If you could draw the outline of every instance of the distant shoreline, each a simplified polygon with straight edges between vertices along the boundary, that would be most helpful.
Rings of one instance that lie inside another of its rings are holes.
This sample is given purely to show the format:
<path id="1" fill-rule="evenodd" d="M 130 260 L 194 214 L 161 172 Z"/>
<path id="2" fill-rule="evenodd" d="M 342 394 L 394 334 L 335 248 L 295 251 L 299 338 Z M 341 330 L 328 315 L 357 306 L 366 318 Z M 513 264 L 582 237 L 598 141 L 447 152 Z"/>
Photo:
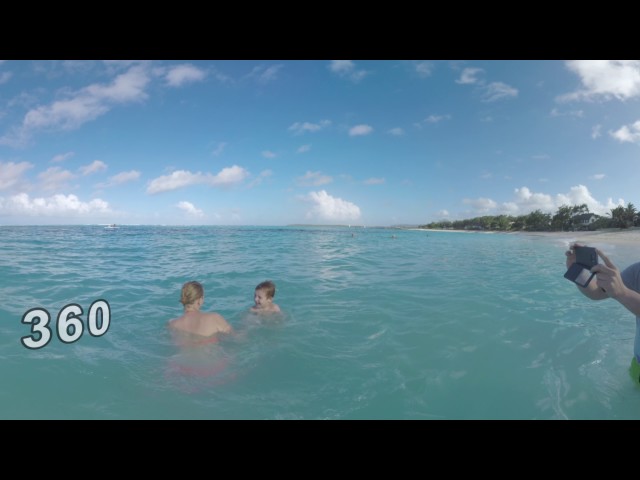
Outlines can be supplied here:
<path id="1" fill-rule="evenodd" d="M 559 238 L 566 239 L 570 242 L 577 242 L 587 244 L 595 242 L 604 242 L 613 244 L 630 245 L 635 244 L 640 247 L 640 227 L 625 229 L 606 229 L 591 231 L 540 232 L 528 231 L 503 232 L 499 231 L 463 230 L 456 230 L 450 229 L 444 230 L 436 229 L 410 228 L 407 230 L 413 230 L 429 232 L 480 234 L 502 234 L 545 237 L 550 238 Z"/>

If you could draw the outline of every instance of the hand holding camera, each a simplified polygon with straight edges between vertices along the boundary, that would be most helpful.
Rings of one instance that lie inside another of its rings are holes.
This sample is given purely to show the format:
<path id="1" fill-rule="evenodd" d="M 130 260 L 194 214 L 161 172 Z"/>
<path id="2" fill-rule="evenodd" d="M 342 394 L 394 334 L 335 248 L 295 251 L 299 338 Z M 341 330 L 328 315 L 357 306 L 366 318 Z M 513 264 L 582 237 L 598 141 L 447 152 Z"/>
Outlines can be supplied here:
<path id="1" fill-rule="evenodd" d="M 567 254 L 567 258 L 566 262 L 568 269 L 564 277 L 582 287 L 586 288 L 596 274 L 590 270 L 598 264 L 598 253 L 594 247 L 588 247 L 577 244 L 573 244 Z"/>

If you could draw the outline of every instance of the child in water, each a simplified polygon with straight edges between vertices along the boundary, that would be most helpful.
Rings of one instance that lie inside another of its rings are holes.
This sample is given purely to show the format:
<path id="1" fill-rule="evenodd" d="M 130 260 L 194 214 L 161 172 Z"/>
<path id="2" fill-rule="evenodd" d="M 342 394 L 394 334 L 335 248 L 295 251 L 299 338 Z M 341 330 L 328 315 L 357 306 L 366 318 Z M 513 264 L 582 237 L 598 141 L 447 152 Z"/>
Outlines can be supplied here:
<path id="1" fill-rule="evenodd" d="M 275 295 L 276 285 L 271 281 L 264 281 L 257 285 L 254 292 L 254 306 L 249 310 L 254 313 L 276 313 L 281 312 L 280 307 L 272 301 Z"/>

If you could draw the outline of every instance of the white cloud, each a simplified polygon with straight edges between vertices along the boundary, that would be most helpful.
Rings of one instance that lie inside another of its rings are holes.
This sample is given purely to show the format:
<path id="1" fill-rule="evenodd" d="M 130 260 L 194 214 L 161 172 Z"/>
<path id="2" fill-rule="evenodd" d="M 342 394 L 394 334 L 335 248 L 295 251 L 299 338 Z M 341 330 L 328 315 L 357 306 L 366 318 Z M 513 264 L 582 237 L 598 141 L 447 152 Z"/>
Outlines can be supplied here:
<path id="1" fill-rule="evenodd" d="M 496 202 L 490 199 L 486 198 L 480 198 L 476 199 L 463 199 L 463 203 L 469 205 L 479 214 L 483 214 L 487 213 L 492 210 L 497 206 Z"/>
<path id="2" fill-rule="evenodd" d="M 554 210 L 555 204 L 551 195 L 540 193 L 534 193 L 527 187 L 523 187 L 519 189 L 517 187 L 514 191 L 516 196 L 516 202 L 520 208 L 527 212 L 539 209 L 543 211 L 549 212 Z"/>
<path id="3" fill-rule="evenodd" d="M 153 194 L 177 189 L 192 185 L 201 184 L 206 182 L 206 176 L 199 172 L 194 174 L 194 173 L 184 170 L 177 170 L 168 175 L 161 176 L 151 180 L 147 188 L 147 193 Z"/>
<path id="4" fill-rule="evenodd" d="M 38 177 L 41 182 L 41 189 L 47 191 L 60 190 L 66 188 L 70 180 L 77 178 L 78 176 L 67 170 L 64 170 L 59 167 L 50 167 L 45 171 L 40 173 Z"/>
<path id="5" fill-rule="evenodd" d="M 622 143 L 627 142 L 640 144 L 640 119 L 632 124 L 623 126 L 618 130 L 613 132 L 609 132 L 611 136 Z"/>
<path id="6" fill-rule="evenodd" d="M 150 181 L 147 190 L 147 194 L 154 194 L 173 190 L 199 184 L 205 184 L 213 186 L 230 186 L 239 183 L 245 179 L 249 174 L 245 169 L 234 164 L 232 167 L 223 168 L 218 174 L 214 175 L 210 173 L 204 174 L 200 172 L 194 173 L 184 170 L 175 171 L 168 175 L 158 177 Z"/>
<path id="7" fill-rule="evenodd" d="M 198 209 L 191 203 L 187 201 L 181 201 L 176 204 L 176 208 L 177 207 L 188 215 L 194 217 L 203 217 L 204 213 L 202 210 Z"/>
<path id="8" fill-rule="evenodd" d="M 373 178 L 365 179 L 363 183 L 367 185 L 377 185 L 385 183 L 385 178 L 377 178 L 371 177 Z"/>
<path id="9" fill-rule="evenodd" d="M 477 77 L 478 73 L 479 74 L 485 71 L 479 68 L 474 68 L 468 67 L 470 68 L 464 68 L 459 79 L 455 81 L 460 84 L 474 84 L 480 81 Z"/>
<path id="10" fill-rule="evenodd" d="M 91 164 L 81 167 L 80 166 L 80 171 L 83 176 L 89 175 L 97 172 L 107 170 L 107 165 L 103 162 L 99 160 L 94 160 Z"/>
<path id="11" fill-rule="evenodd" d="M 285 65 L 281 64 L 266 66 L 263 65 L 254 67 L 251 72 L 247 76 L 247 78 L 251 78 L 256 80 L 258 82 L 264 84 L 276 80 L 278 72 Z"/>
<path id="12" fill-rule="evenodd" d="M 450 213 L 445 209 L 444 209 L 437 212 L 437 216 L 442 217 L 440 218 L 445 218 L 449 217 Z"/>
<path id="13" fill-rule="evenodd" d="M 307 171 L 305 175 L 296 179 L 296 183 L 300 186 L 317 186 L 330 183 L 333 181 L 332 177 L 325 175 L 318 171 L 316 172 Z"/>
<path id="14" fill-rule="evenodd" d="M 343 75 L 355 69 L 355 64 L 350 60 L 332 60 L 328 68 L 333 72 L 337 74 Z"/>
<path id="15" fill-rule="evenodd" d="M 515 198 L 511 201 L 505 202 L 499 205 L 494 200 L 486 198 L 466 199 L 462 201 L 473 207 L 476 215 L 497 214 L 524 215 L 536 210 L 540 210 L 546 213 L 555 214 L 561 205 L 577 205 L 586 204 L 590 212 L 600 215 L 606 215 L 613 208 L 620 205 L 626 205 L 622 198 L 615 202 L 610 198 L 604 203 L 597 201 L 591 194 L 586 186 L 578 185 L 570 188 L 569 192 L 554 195 L 533 192 L 527 187 L 517 188 L 513 191 Z"/>
<path id="16" fill-rule="evenodd" d="M 263 157 L 271 159 L 276 157 L 277 156 L 275 153 L 268 150 L 266 150 L 261 153 Z"/>
<path id="17" fill-rule="evenodd" d="M 575 60 L 565 62 L 568 69 L 579 76 L 582 86 L 580 90 L 557 97 L 559 101 L 583 100 L 589 100 L 601 98 L 607 100 L 613 97 L 623 101 L 629 99 L 640 96 L 640 60 Z"/>
<path id="18" fill-rule="evenodd" d="M 300 146 L 297 150 L 296 153 L 303 153 L 307 152 L 311 150 L 311 145 L 309 144 L 308 144 Z"/>
<path id="19" fill-rule="evenodd" d="M 100 199 L 95 199 L 88 202 L 81 202 L 76 195 L 63 195 L 59 194 L 46 198 L 41 197 L 31 199 L 27 193 L 22 193 L 6 198 L 0 198 L 0 215 L 29 216 L 59 216 L 63 215 L 70 216 L 85 216 L 90 217 L 96 214 L 110 213 L 111 211 L 108 203 Z"/>
<path id="20" fill-rule="evenodd" d="M 92 84 L 81 91 L 79 96 L 86 96 L 91 100 L 117 104 L 121 103 L 138 102 L 145 100 L 148 96 L 144 91 L 150 80 L 145 68 L 138 66 L 130 68 L 127 72 L 117 76 L 113 82 L 109 85 Z"/>
<path id="21" fill-rule="evenodd" d="M 552 209 L 548 210 L 554 212 L 560 205 L 576 205 L 587 204 L 589 211 L 600 215 L 604 215 L 617 206 L 621 205 L 626 206 L 625 202 L 620 198 L 616 204 L 610 197 L 605 204 L 598 201 L 593 197 L 586 186 L 582 185 L 571 187 L 569 194 L 559 194 L 557 195 Z"/>
<path id="22" fill-rule="evenodd" d="M 20 127 L 12 129 L 10 133 L 0 138 L 0 144 L 11 145 L 20 145 L 25 143 L 33 132 L 37 130 L 69 130 L 76 129 L 85 123 L 91 121 L 108 112 L 114 105 L 142 101 L 148 97 L 144 90 L 149 82 L 149 76 L 142 67 L 137 66 L 118 76 L 109 85 L 93 84 L 69 95 L 67 99 L 55 101 L 48 105 L 40 106 L 27 112 Z"/>
<path id="23" fill-rule="evenodd" d="M 357 69 L 354 62 L 350 60 L 332 60 L 328 68 L 334 73 L 342 77 L 347 78 L 356 83 L 363 79 L 363 78 L 370 73 L 364 70 Z"/>
<path id="24" fill-rule="evenodd" d="M 302 122 L 296 122 L 287 129 L 291 131 L 295 134 L 298 135 L 302 134 L 306 132 L 316 132 L 327 127 L 331 125 L 331 121 L 327 120 L 322 120 L 318 123 Z"/>
<path id="25" fill-rule="evenodd" d="M 136 180 L 140 177 L 141 173 L 135 170 L 125 172 L 121 172 L 115 175 L 110 177 L 107 182 L 96 185 L 101 188 L 111 187 L 115 186 L 132 181 Z"/>
<path id="26" fill-rule="evenodd" d="M 273 172 L 268 169 L 261 172 L 248 186 L 248 188 L 252 188 L 256 186 L 262 184 L 263 180 L 271 176 L 272 176 Z"/>
<path id="27" fill-rule="evenodd" d="M 607 176 L 604 174 L 595 174 L 590 177 L 590 178 L 594 180 L 601 180 L 605 178 Z"/>
<path id="28" fill-rule="evenodd" d="M 515 216 L 523 212 L 519 212 L 519 208 L 516 202 L 504 202 L 501 207 L 501 211 L 496 213 L 500 213 L 508 215 L 513 215 Z"/>
<path id="29" fill-rule="evenodd" d="M 372 133 L 373 129 L 371 126 L 363 124 L 359 125 L 357 125 L 353 127 L 349 130 L 349 136 L 363 136 Z"/>
<path id="30" fill-rule="evenodd" d="M 28 112 L 23 121 L 23 128 L 28 131 L 40 128 L 44 129 L 46 128 L 66 130 L 74 129 L 89 121 L 93 120 L 109 111 L 109 107 L 106 102 L 101 101 L 93 96 L 83 95 L 67 100 L 57 101 L 50 105 L 37 108 Z"/>
<path id="31" fill-rule="evenodd" d="M 224 168 L 216 175 L 209 174 L 207 178 L 207 183 L 214 186 L 230 186 L 241 182 L 250 174 L 245 169 L 234 164 L 233 166 Z"/>
<path id="32" fill-rule="evenodd" d="M 307 218 L 319 219 L 326 221 L 349 221 L 358 220 L 361 215 L 360 209 L 357 205 L 342 199 L 330 195 L 324 190 L 316 192 L 310 192 L 305 199 L 314 204 L 310 211 L 307 212 Z"/>
<path id="33" fill-rule="evenodd" d="M 452 119 L 450 114 L 440 115 L 434 115 L 432 114 L 424 120 L 427 123 L 438 123 L 444 120 Z"/>
<path id="34" fill-rule="evenodd" d="M 17 185 L 22 180 L 22 176 L 25 172 L 33 167 L 33 164 L 26 162 L 15 163 L 11 162 L 4 163 L 0 161 L 0 190 L 4 190 Z"/>
<path id="35" fill-rule="evenodd" d="M 484 87 L 484 92 L 482 96 L 483 101 L 488 102 L 492 102 L 501 99 L 512 97 L 516 97 L 518 94 L 518 90 L 502 82 L 493 82 Z"/>
<path id="36" fill-rule="evenodd" d="M 401 136 L 405 134 L 404 130 L 402 128 L 398 127 L 395 127 L 387 131 L 387 133 L 388 133 L 395 136 Z"/>
<path id="37" fill-rule="evenodd" d="M 415 61 L 414 66 L 415 70 L 418 75 L 423 78 L 429 77 L 433 73 L 434 66 L 431 62 L 425 61 Z"/>
<path id="38" fill-rule="evenodd" d="M 50 161 L 51 163 L 55 163 L 62 162 L 70 158 L 74 155 L 74 152 L 67 152 L 67 153 L 55 155 Z"/>
<path id="39" fill-rule="evenodd" d="M 206 72 L 203 70 L 191 64 L 184 64 L 176 66 L 170 68 L 166 75 L 166 82 L 168 86 L 175 87 L 179 87 L 189 83 L 201 81 L 206 77 Z"/>

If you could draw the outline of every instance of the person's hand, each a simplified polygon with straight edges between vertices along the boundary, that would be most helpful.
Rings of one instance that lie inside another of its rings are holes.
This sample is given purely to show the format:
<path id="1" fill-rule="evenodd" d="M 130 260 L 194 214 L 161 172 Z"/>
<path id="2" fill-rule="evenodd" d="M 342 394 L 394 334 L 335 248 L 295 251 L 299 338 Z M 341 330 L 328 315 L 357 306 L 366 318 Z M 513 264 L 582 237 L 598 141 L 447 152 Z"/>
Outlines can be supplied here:
<path id="1" fill-rule="evenodd" d="M 573 243 L 569 245 L 569 250 L 565 251 L 566 259 L 566 266 L 568 270 L 576 261 L 575 247 L 579 247 L 586 246 L 578 243 Z"/>
<path id="2" fill-rule="evenodd" d="M 596 249 L 597 253 L 604 262 L 604 264 L 599 264 L 592 267 L 591 272 L 596 273 L 596 284 L 611 297 L 616 298 L 620 297 L 625 292 L 627 287 L 623 283 L 619 270 L 602 251 Z"/>

